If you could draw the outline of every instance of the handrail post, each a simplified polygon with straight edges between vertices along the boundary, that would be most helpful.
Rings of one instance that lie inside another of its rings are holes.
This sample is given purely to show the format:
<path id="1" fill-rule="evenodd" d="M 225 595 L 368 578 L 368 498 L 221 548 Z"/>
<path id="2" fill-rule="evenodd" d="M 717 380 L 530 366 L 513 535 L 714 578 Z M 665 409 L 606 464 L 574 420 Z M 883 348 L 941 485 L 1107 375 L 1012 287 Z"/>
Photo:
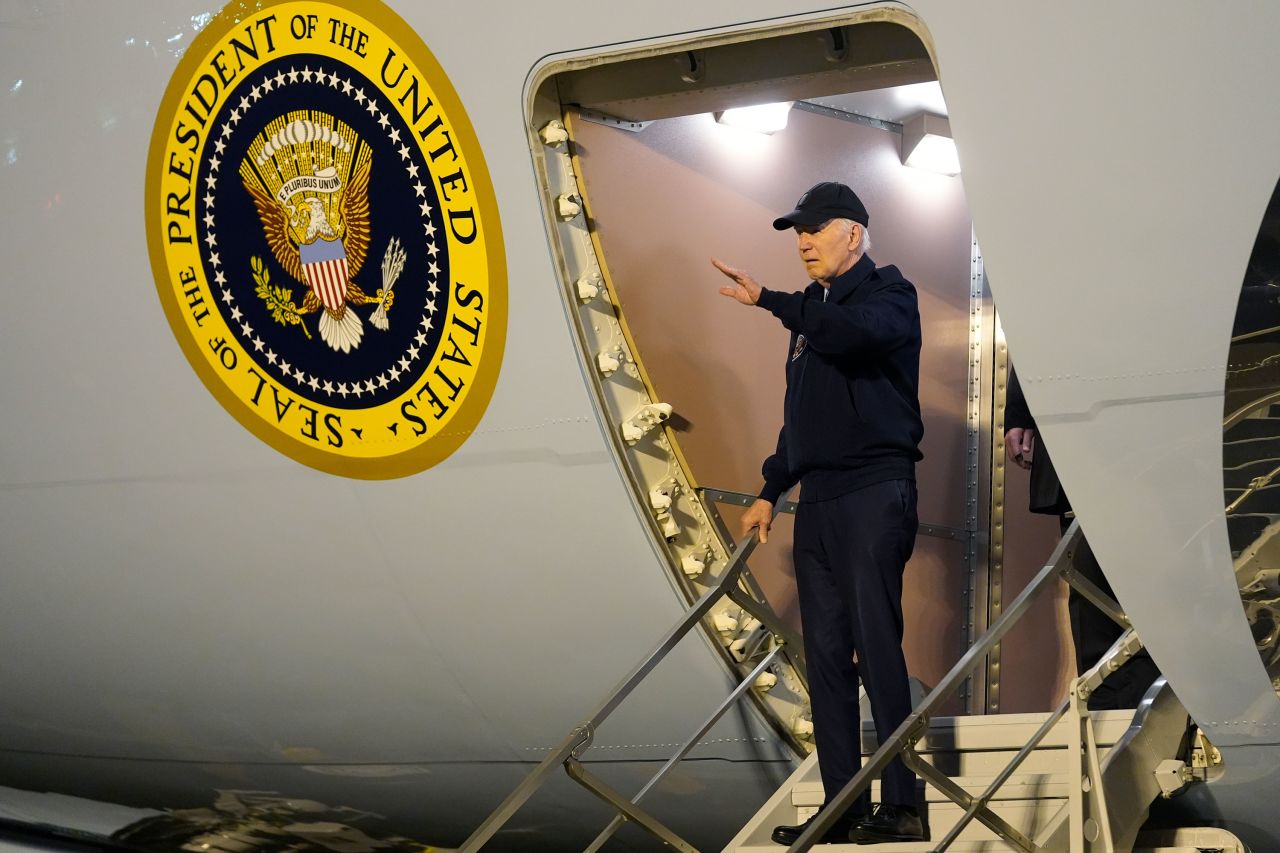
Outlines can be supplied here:
<path id="1" fill-rule="evenodd" d="M 564 764 L 565 769 L 570 777 L 600 799 L 662 841 L 665 845 L 683 853 L 698 853 L 698 851 L 669 829 L 633 803 L 628 801 L 619 793 L 600 779 L 589 772 L 581 762 L 571 757 Z"/>
<path id="2" fill-rule="evenodd" d="M 459 853 L 475 853 L 493 836 L 545 781 L 555 767 L 561 765 L 591 739 L 591 732 L 580 726 L 575 728 L 555 750 L 549 754 L 495 810 L 489 814 L 486 818 L 459 848 Z"/>
<path id="3" fill-rule="evenodd" d="M 735 688 L 715 710 L 685 741 L 681 747 L 629 802 L 633 805 L 638 804 L 642 798 L 666 776 L 697 744 L 732 705 L 754 684 L 756 680 L 781 653 L 785 645 L 779 642 L 775 647 Z M 626 821 L 620 813 L 610 823 L 582 853 L 596 853 L 604 844 Z"/>
<path id="4" fill-rule="evenodd" d="M 1065 581 L 1077 592 L 1095 607 L 1122 628 L 1127 629 L 1131 627 L 1130 621 L 1116 600 L 1102 591 L 1098 586 L 1081 574 L 1072 566 L 1068 566 L 1063 575 Z"/>
<path id="5" fill-rule="evenodd" d="M 934 853 L 941 853 L 947 849 L 979 811 L 987 810 L 987 804 L 995 794 L 1066 713 L 1070 705 L 1069 696 L 1044 722 L 1031 738 L 979 796 L 975 798 L 958 820 L 934 849 Z"/>

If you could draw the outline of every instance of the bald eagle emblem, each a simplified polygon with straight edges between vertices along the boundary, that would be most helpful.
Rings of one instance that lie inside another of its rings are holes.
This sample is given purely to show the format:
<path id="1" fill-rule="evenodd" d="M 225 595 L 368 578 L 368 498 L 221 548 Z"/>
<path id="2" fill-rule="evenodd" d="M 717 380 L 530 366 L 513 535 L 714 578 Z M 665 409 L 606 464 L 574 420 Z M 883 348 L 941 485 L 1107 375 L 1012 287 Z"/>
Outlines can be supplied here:
<path id="1" fill-rule="evenodd" d="M 382 266 L 382 287 L 369 296 L 354 280 L 364 265 L 370 246 L 369 184 L 372 153 L 349 126 L 327 114 L 304 110 L 276 118 L 252 141 L 238 171 L 256 209 L 271 253 L 285 273 L 308 288 L 300 306 L 293 303 L 291 291 L 271 285 L 266 267 L 255 258 L 254 271 L 258 295 L 265 300 L 277 323 L 301 326 L 310 338 L 302 317 L 319 311 L 318 328 L 321 339 L 337 352 L 348 353 L 360 347 L 365 326 L 352 307 L 376 304 L 369 321 L 381 331 L 389 327 L 387 313 L 393 302 L 393 286 L 405 264 L 405 252 L 394 236 L 387 245 Z"/>

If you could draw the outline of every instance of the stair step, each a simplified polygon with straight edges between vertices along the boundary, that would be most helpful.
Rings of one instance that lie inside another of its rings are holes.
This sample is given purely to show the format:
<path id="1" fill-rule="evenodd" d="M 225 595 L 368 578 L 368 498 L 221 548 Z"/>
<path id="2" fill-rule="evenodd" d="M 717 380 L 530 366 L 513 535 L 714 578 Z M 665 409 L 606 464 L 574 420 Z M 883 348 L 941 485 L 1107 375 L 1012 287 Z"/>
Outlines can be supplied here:
<path id="1" fill-rule="evenodd" d="M 922 756 L 926 762 L 951 777 L 990 777 L 1001 773 L 1017 754 L 1017 750 L 1009 749 L 960 753 L 952 752 L 926 754 Z M 1023 760 L 1016 770 L 1017 775 L 1036 774 L 1051 774 L 1062 772 L 1068 755 L 1064 749 L 1040 749 L 1033 752 Z M 1104 758 L 1110 751 L 1110 746 L 1099 748 L 1099 758 Z"/>
<path id="2" fill-rule="evenodd" d="M 876 845 L 828 844 L 813 848 L 824 853 L 875 853 L 879 851 L 886 853 L 931 853 L 935 848 L 936 841 L 932 842 L 914 842 L 890 843 Z M 998 840 L 957 840 L 947 847 L 948 853 L 1010 853 L 1019 849 Z M 1151 847 L 1135 846 L 1131 853 L 1202 853 L 1206 848 L 1198 846 L 1167 846 Z M 780 845 L 770 842 L 765 844 L 743 846 L 736 848 L 737 853 L 781 853 L 785 849 Z M 1237 846 L 1218 847 L 1228 853 L 1245 853 L 1244 848 Z"/>
<path id="3" fill-rule="evenodd" d="M 1006 800 L 991 804 L 992 811 L 1015 829 L 1033 838 L 1045 828 L 1066 802 L 1066 793 L 1064 789 L 1061 797 L 1048 797 L 1038 800 Z M 965 811 L 949 800 L 938 802 L 930 800 L 921 815 L 932 838 L 941 839 L 957 822 Z M 998 835 L 975 818 L 967 824 L 958 839 L 974 841 L 998 841 Z M 817 805 L 797 808 L 797 822 L 806 820 L 817 811 Z"/>
<path id="4" fill-rule="evenodd" d="M 1280 464 L 1280 451 L 1272 455 L 1265 455 L 1256 457 L 1232 467 L 1224 467 L 1224 491 L 1241 490 L 1249 487 L 1254 479 L 1270 475 Z"/>
<path id="5" fill-rule="evenodd" d="M 1068 797 L 1068 788 L 1062 772 L 1017 774 L 1008 779 L 994 796 L 993 801 L 1014 801 L 1046 798 L 1059 799 Z M 825 795 L 820 781 L 798 783 L 792 790 L 792 805 L 799 808 L 816 807 L 823 802 Z M 995 774 L 981 776 L 961 776 L 951 777 L 953 782 L 975 796 L 986 790 L 995 778 Z M 930 785 L 924 785 L 925 802 L 934 803 L 951 802 L 944 794 Z M 880 782 L 874 781 L 872 785 L 871 797 L 873 801 L 879 801 Z"/>
<path id="6" fill-rule="evenodd" d="M 1046 713 L 934 718 L 916 748 L 922 759 L 946 773 L 959 787 L 974 795 L 983 793 L 1042 725 L 1047 717 Z M 1012 827 L 1033 838 L 1048 831 L 1068 804 L 1067 747 L 1074 719 L 1064 718 L 1021 763 L 1016 773 L 1007 780 L 991 802 L 991 810 Z M 799 823 L 814 814 L 825 798 L 815 756 L 811 755 L 733 841 L 729 850 L 778 853 L 781 848 L 769 839 L 774 825 Z M 842 850 L 931 851 L 963 815 L 964 810 L 930 785 L 922 784 L 922 818 L 933 841 L 876 845 L 823 845 L 822 851 Z M 978 820 L 969 821 L 949 849 L 963 853 L 1002 853 L 1014 849 Z M 1133 720 L 1133 711 L 1093 712 L 1094 729 L 1102 757 L 1126 734 Z M 861 732 L 864 755 L 871 756 L 877 745 L 873 726 L 868 721 Z M 873 779 L 870 791 L 871 800 L 880 801 L 880 782 Z"/>
<path id="7" fill-rule="evenodd" d="M 1234 514 L 1227 518 L 1230 547 L 1233 555 L 1237 555 L 1242 551 L 1255 543 L 1273 521 L 1272 517 L 1266 515 Z"/>
<path id="8" fill-rule="evenodd" d="M 931 720 L 928 731 L 915 748 L 920 754 L 1000 750 L 1018 751 L 1043 723 L 1047 715 L 1040 713 L 980 716 L 940 717 Z M 1121 738 L 1133 720 L 1133 710 L 1093 711 L 1094 734 L 1100 746 L 1109 746 Z M 1068 743 L 1068 722 L 1064 717 L 1045 738 L 1038 748 L 1065 749 Z M 871 755 L 879 745 L 871 721 L 865 721 L 862 727 L 862 742 L 864 754 Z"/>
<path id="9" fill-rule="evenodd" d="M 1280 438 L 1272 437 L 1265 438 L 1249 438 L 1236 441 L 1230 441 L 1224 440 L 1223 451 L 1223 464 L 1225 468 L 1234 468 L 1258 459 L 1267 458 L 1280 458 Z"/>
<path id="10" fill-rule="evenodd" d="M 813 848 L 824 853 L 865 853 L 867 851 L 887 851 L 891 853 L 931 853 L 934 849 L 934 842 L 902 842 L 889 844 L 871 845 L 839 844 L 826 844 Z M 999 841 L 962 841 L 958 840 L 947 847 L 948 853 L 1009 853 L 1018 849 Z M 771 841 L 765 844 L 742 846 L 735 849 L 739 853 L 781 853 L 785 848 Z"/>
<path id="11" fill-rule="evenodd" d="M 1243 420 L 1224 433 L 1224 442 L 1235 442 L 1244 440 L 1280 438 L 1280 418 L 1270 417 L 1256 417 Z"/>
<path id="12" fill-rule="evenodd" d="M 1017 756 L 1017 749 L 965 752 L 927 753 L 920 756 L 929 764 L 951 777 L 971 777 L 996 776 Z M 1051 774 L 1059 772 L 1064 768 L 1067 757 L 1065 749 L 1052 748 L 1035 750 L 1023 760 L 1016 770 L 1017 774 Z M 1111 751 L 1109 747 L 1099 747 L 1099 758 L 1104 758 Z"/>

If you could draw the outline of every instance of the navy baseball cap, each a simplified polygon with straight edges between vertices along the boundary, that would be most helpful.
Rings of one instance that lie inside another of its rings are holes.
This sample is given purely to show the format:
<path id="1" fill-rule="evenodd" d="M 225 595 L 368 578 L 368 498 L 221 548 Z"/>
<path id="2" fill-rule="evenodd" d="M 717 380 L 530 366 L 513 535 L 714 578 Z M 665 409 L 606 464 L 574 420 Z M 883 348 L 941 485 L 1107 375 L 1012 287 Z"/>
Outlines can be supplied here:
<path id="1" fill-rule="evenodd" d="M 845 184 L 834 182 L 822 182 L 815 185 L 802 195 L 796 204 L 796 209 L 774 220 L 773 227 L 778 230 L 784 230 L 799 225 L 819 225 L 832 219 L 845 218 L 867 227 L 870 216 L 858 196 Z"/>

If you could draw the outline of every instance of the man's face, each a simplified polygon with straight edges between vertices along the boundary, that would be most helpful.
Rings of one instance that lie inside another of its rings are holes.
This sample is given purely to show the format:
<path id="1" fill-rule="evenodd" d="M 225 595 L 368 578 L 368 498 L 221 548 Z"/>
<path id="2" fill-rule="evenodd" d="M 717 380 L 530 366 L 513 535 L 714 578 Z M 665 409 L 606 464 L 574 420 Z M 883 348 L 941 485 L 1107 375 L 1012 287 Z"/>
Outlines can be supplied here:
<path id="1" fill-rule="evenodd" d="M 857 246 L 861 243 L 858 235 L 859 225 L 846 226 L 838 220 L 830 220 L 819 226 L 796 225 L 798 251 L 807 273 L 814 280 L 827 282 L 851 268 L 858 258 Z"/>

